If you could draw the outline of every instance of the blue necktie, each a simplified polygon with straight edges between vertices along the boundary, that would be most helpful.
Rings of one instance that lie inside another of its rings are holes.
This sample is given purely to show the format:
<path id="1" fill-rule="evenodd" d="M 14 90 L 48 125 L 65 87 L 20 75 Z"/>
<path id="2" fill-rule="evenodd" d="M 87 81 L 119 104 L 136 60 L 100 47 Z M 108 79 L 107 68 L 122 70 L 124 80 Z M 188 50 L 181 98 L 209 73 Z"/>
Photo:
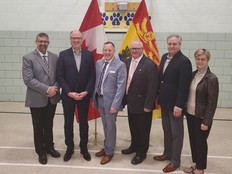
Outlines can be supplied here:
<path id="1" fill-rule="evenodd" d="M 101 87 L 103 79 L 107 65 L 109 62 L 105 62 L 104 66 L 101 73 L 98 86 L 97 91 L 98 95 L 101 95 Z"/>

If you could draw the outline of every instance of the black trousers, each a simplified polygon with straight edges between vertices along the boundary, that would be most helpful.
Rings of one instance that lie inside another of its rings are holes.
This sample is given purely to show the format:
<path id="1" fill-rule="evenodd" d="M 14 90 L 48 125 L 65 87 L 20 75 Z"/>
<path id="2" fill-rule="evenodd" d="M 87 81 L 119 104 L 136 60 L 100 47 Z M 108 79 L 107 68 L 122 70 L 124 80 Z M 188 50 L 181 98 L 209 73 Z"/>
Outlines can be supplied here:
<path id="1" fill-rule="evenodd" d="M 209 127 L 207 131 L 205 131 L 201 130 L 202 119 L 192 115 L 186 114 L 188 128 L 190 144 L 191 150 L 192 160 L 195 164 L 196 162 L 196 167 L 199 169 L 206 169 L 207 165 L 207 159 L 208 147 L 207 140 L 211 127 Z"/>
<path id="2" fill-rule="evenodd" d="M 147 152 L 149 147 L 150 133 L 151 126 L 152 122 L 152 112 L 136 113 L 130 113 L 128 110 L 128 117 L 129 125 L 131 136 L 131 144 L 129 148 L 135 151 L 137 155 L 142 155 L 140 156 L 146 155 Z"/>
<path id="3" fill-rule="evenodd" d="M 76 101 L 69 101 L 71 102 L 64 101 L 62 102 L 64 113 L 64 127 L 65 139 L 65 143 L 67 147 L 67 150 L 70 151 L 74 149 L 74 134 L 73 130 L 74 116 L 75 107 L 77 106 L 78 110 L 79 122 L 80 142 L 79 146 L 82 151 L 87 151 L 88 135 L 89 128 L 88 121 L 88 116 L 89 102 L 89 98 L 88 100 Z"/>
<path id="4" fill-rule="evenodd" d="M 45 153 L 54 147 L 53 138 L 53 121 L 56 109 L 57 104 L 51 104 L 50 100 L 48 100 L 46 107 L 37 108 L 31 107 L 30 108 L 32 119 L 33 128 L 34 134 L 34 140 L 35 150 L 37 154 Z"/>

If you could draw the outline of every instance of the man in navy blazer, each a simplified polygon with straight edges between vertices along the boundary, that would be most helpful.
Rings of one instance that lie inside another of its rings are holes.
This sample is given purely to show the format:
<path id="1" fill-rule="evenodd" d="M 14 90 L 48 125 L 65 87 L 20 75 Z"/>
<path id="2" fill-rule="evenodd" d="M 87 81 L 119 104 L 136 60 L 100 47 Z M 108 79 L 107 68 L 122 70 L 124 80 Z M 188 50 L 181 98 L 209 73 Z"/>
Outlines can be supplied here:
<path id="1" fill-rule="evenodd" d="M 88 138 L 88 132 L 89 128 L 88 123 L 88 112 L 90 97 L 92 94 L 95 82 L 95 74 L 94 59 L 92 53 L 88 51 L 80 48 L 82 44 L 83 38 L 81 33 L 78 29 L 70 32 L 70 42 L 72 47 L 64 51 L 60 52 L 58 61 L 57 72 L 57 78 L 62 90 L 61 99 L 62 97 L 62 103 L 64 114 L 64 121 L 65 143 L 68 147 L 64 156 L 64 161 L 70 160 L 72 155 L 74 152 L 74 135 L 73 130 L 74 114 L 76 105 L 78 109 L 79 122 L 80 140 L 80 152 L 83 156 L 85 160 L 90 161 L 91 157 L 89 153 L 87 148 Z"/>
<path id="2" fill-rule="evenodd" d="M 42 165 L 47 163 L 47 154 L 49 154 L 53 157 L 58 158 L 61 154 L 54 149 L 53 134 L 53 121 L 56 109 L 57 104 L 60 100 L 59 86 L 56 77 L 56 72 L 58 57 L 57 55 L 51 52 L 47 51 L 49 44 L 49 36 L 45 33 L 39 33 L 36 37 L 35 43 L 37 48 L 33 51 L 23 56 L 22 61 L 23 64 L 22 69 L 22 74 L 24 82 L 27 87 L 26 96 L 25 106 L 30 108 L 32 119 L 34 134 L 34 140 L 35 150 L 39 157 L 39 161 Z"/>
<path id="3" fill-rule="evenodd" d="M 191 81 L 192 67 L 190 60 L 180 51 L 182 39 L 181 36 L 173 34 L 167 37 L 167 46 L 168 52 L 162 56 L 160 67 L 159 77 L 160 83 L 158 100 L 161 107 L 162 119 L 162 123 L 164 134 L 164 151 L 162 155 L 156 156 L 155 155 L 154 159 L 159 161 L 170 160 L 170 163 L 162 170 L 165 172 L 172 172 L 176 170 L 180 165 L 181 154 L 183 143 L 184 132 L 183 127 L 183 113 L 182 111 L 186 104 L 188 96 Z"/>
<path id="4" fill-rule="evenodd" d="M 131 154 L 135 152 L 136 154 L 130 162 L 135 165 L 142 163 L 146 157 L 149 146 L 150 135 L 150 131 L 152 122 L 152 112 L 155 108 L 155 100 L 157 95 L 158 85 L 158 69 L 156 64 L 150 59 L 143 54 L 143 43 L 138 40 L 133 40 L 130 46 L 130 52 L 132 57 L 127 60 L 126 64 L 128 75 L 127 80 L 126 95 L 124 96 L 123 103 L 125 106 L 127 103 L 128 115 L 128 119 L 131 136 L 131 142 L 130 147 L 122 150 L 122 154 Z M 133 69 L 135 69 L 133 74 L 131 73 Z M 133 64 L 136 66 L 134 68 Z"/>

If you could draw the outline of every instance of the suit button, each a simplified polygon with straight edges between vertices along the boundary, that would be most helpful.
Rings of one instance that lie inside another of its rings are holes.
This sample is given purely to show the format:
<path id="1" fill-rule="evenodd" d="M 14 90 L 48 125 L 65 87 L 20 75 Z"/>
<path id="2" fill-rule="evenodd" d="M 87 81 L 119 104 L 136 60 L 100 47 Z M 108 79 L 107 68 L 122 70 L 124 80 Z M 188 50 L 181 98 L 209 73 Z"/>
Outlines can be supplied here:
<path id="1" fill-rule="evenodd" d="M 160 82 L 163 83 L 163 81 Z"/>

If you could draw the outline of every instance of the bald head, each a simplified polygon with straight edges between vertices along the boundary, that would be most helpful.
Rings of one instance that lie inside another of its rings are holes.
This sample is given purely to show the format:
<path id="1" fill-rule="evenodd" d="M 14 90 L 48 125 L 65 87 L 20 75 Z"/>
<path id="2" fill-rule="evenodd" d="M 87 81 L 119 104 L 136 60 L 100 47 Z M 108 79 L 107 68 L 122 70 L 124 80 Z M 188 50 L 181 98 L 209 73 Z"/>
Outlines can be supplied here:
<path id="1" fill-rule="evenodd" d="M 70 42 L 73 49 L 78 52 L 80 51 L 83 39 L 82 34 L 79 30 L 76 29 L 76 30 L 71 31 L 70 34 Z"/>
<path id="2" fill-rule="evenodd" d="M 142 56 L 143 52 L 143 43 L 139 40 L 135 40 L 131 42 L 130 49 L 131 56 L 135 59 L 140 58 L 138 57 Z"/>

